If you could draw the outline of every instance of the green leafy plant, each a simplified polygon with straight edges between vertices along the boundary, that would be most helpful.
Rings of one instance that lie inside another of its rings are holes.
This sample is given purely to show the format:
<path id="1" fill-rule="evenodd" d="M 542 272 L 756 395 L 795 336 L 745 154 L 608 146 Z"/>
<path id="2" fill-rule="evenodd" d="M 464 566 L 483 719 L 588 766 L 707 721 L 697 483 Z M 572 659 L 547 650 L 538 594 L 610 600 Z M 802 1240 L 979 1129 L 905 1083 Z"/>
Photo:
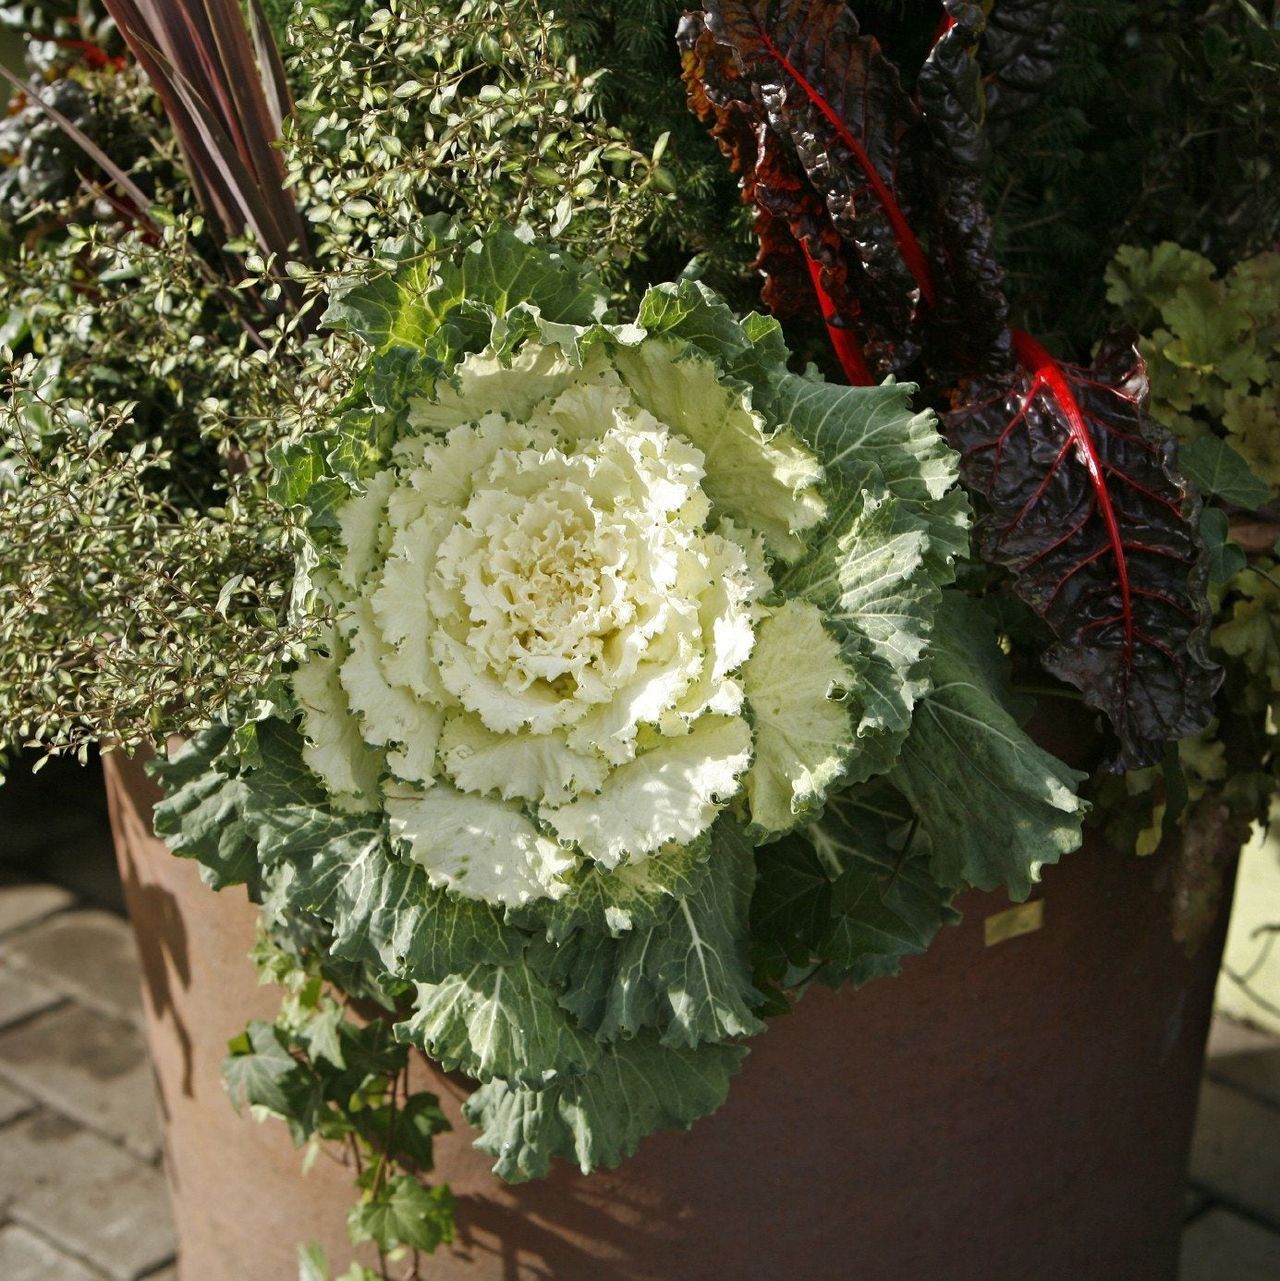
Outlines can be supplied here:
<path id="1" fill-rule="evenodd" d="M 1183 441 L 1182 456 L 1205 491 L 1244 511 L 1255 511 L 1280 495 L 1280 452 L 1274 427 L 1280 412 L 1280 253 L 1269 251 L 1239 261 L 1221 276 L 1206 257 L 1166 241 L 1150 250 L 1122 247 L 1107 271 L 1108 299 L 1143 336 L 1139 345 L 1151 380 L 1151 412 Z"/>
<path id="2" fill-rule="evenodd" d="M 364 966 L 383 986 L 414 985 L 393 1035 L 479 1083 L 464 1110 L 503 1178 L 540 1178 L 557 1157 L 589 1169 L 618 1164 L 657 1126 L 687 1126 L 722 1103 L 748 1038 L 809 979 L 869 981 L 927 947 L 963 886 L 1005 887 L 1017 898 L 1080 838 L 1079 778 L 1021 731 L 992 627 L 976 604 L 945 588 L 966 542 L 967 509 L 931 415 L 911 413 L 904 387 L 844 388 L 789 371 L 776 321 L 735 315 L 700 285 L 653 288 L 629 323 L 608 316 L 604 287 L 579 265 L 508 233 L 476 240 L 441 219 L 382 252 L 397 273 L 337 295 L 328 320 L 359 335 L 367 351 L 358 391 L 339 416 L 276 450 L 276 495 L 300 514 L 299 577 L 337 626 L 316 636 L 263 718 L 196 743 L 159 769 L 168 791 L 156 828 L 218 886 L 245 882 L 277 936 L 318 922 L 328 949 L 315 963 Z M 956 796 L 982 816 L 956 838 Z"/>
<path id="3" fill-rule="evenodd" d="M 1113 719 L 1127 775 L 1087 783 L 1115 833 L 1145 852 L 1178 828 L 1195 855 L 1178 868 L 1181 938 L 1210 912 L 1212 875 L 1270 789 L 1280 593 L 1265 442 L 1253 423 L 1274 387 L 1273 271 L 1263 258 L 1223 275 L 1180 251 L 1123 254 L 1111 287 L 1146 335 L 1155 417 L 1183 440 L 1181 456 L 1147 417 L 1132 349 L 1109 339 L 1085 370 L 1013 327 L 995 255 L 1007 251 L 1015 311 L 1045 317 L 1036 282 L 1055 280 L 1049 339 L 1083 348 L 1097 330 L 1101 229 L 1078 176 L 1132 160 L 1132 226 L 1153 226 L 1157 126 L 1137 139 L 1046 159 L 1046 138 L 1084 136 L 1133 84 L 1106 85 L 1107 69 L 1214 38 L 1199 16 L 1165 39 L 1144 4 L 944 6 L 859 5 L 859 30 L 842 4 L 716 3 L 684 24 L 693 116 L 676 78 L 675 5 L 334 0 L 319 4 L 110 1 L 137 63 L 115 71 L 119 114 L 140 124 L 131 151 L 83 111 L 68 134 L 90 150 L 89 197 L 54 183 L 24 210 L 56 229 L 5 261 L 12 369 L 0 443 L 0 575 L 23 586 L 0 604 L 0 741 L 60 750 L 191 737 L 156 769 L 167 790 L 156 829 L 217 888 L 244 885 L 261 910 L 260 975 L 286 989 L 281 1014 L 232 1040 L 225 1075 L 238 1105 L 282 1121 L 309 1155 L 335 1144 L 353 1169 L 352 1241 L 376 1243 L 384 1276 L 451 1239 L 451 1197 L 431 1171 L 439 1101 L 409 1083 L 420 1054 L 474 1081 L 464 1114 L 504 1179 L 618 1164 L 657 1127 L 688 1127 L 722 1103 L 750 1040 L 812 982 L 856 985 L 894 974 L 953 920 L 957 892 L 1001 888 L 1017 899 L 1080 841 L 1086 779 L 1032 741 L 1013 678 L 1058 630 L 1057 667 Z M 1272 45 L 1232 11 L 1214 81 L 1217 139 L 1247 138 L 1240 110 Z M 995 569 L 967 562 L 969 512 L 959 475 L 986 504 L 977 542 L 1015 577 L 1032 610 L 1015 611 Z M 742 305 L 755 280 L 745 247 L 754 217 L 768 303 L 796 337 Z M 1220 257 L 1244 232 L 1208 207 L 1199 219 Z M 1211 601 L 1226 687 L 1216 699 L 1204 642 Z M 1042 261 L 1018 258 L 1040 235 L 1029 205 L 1057 228 Z M 718 140 L 737 163 L 751 208 L 734 202 Z M 306 1246 L 302 1278 L 328 1281 L 329 1259 Z M 1258 177 L 1267 162 L 1243 144 L 1232 172 Z M 924 402 L 948 411 L 954 454 Z M 1095 23 L 1135 39 L 1098 48 Z M 795 350 L 856 385 L 828 381 Z"/>
<path id="4" fill-rule="evenodd" d="M 261 183 L 261 197 L 307 210 L 316 269 L 292 254 L 289 274 L 252 236 L 223 245 L 187 178 L 188 163 L 160 112 L 149 80 L 135 68 L 112 72 L 110 110 L 135 123 L 145 143 L 115 152 L 115 167 L 142 193 L 129 216 L 82 191 L 42 207 L 38 217 L 63 230 L 19 246 L 0 262 L 7 313 L 0 315 L 0 344 L 40 361 L 13 369 L 0 456 L 12 480 L 0 509 L 7 576 L 50 586 L 43 613 L 6 599 L 0 679 L 0 742 L 80 752 L 104 737 L 132 746 L 165 732 L 186 730 L 213 719 L 230 689 L 244 690 L 299 633 L 288 619 L 287 516 L 265 496 L 265 449 L 299 423 L 333 414 L 354 377 L 349 343 L 338 337 L 312 338 L 298 320 L 328 289 L 327 269 L 385 271 L 368 257 L 378 236 L 415 223 L 422 202 L 482 223 L 511 210 L 486 192 L 486 165 L 496 162 L 527 175 L 522 149 L 540 142 L 543 171 L 523 211 L 548 226 L 567 184 L 544 181 L 548 173 L 569 173 L 581 247 L 638 245 L 652 203 L 650 158 L 604 159 L 619 138 L 592 120 L 591 77 L 568 66 L 555 29 L 532 4 L 504 8 L 505 45 L 487 46 L 494 10 L 461 10 L 443 25 L 426 18 L 445 12 L 408 0 L 394 22 L 371 24 L 375 5 L 358 6 L 363 25 L 329 26 L 320 10 L 307 6 L 289 27 L 297 84 L 318 83 L 316 103 L 331 89 L 328 133 L 303 99 L 304 129 L 286 122 L 283 158 L 297 191 Z M 442 90 L 460 73 L 476 99 L 458 134 L 425 129 L 429 100 L 392 95 L 399 83 L 439 77 Z M 79 523 L 80 486 L 123 511 L 134 492 L 145 494 L 147 518 Z M 63 418 L 84 409 L 111 421 L 89 450 L 59 451 Z M 324 206 L 350 182 L 366 205 Z M 383 94 L 385 109 L 362 125 L 364 94 Z M 27 420 L 37 399 L 58 430 L 34 429 Z M 477 97 L 490 72 L 504 78 L 504 97 Z M 96 566 L 91 606 L 76 601 L 86 588 L 80 565 Z M 207 153 L 201 163 L 239 173 L 235 157 Z M 540 133 L 534 123 L 554 107 L 559 131 Z M 299 291 L 296 311 L 279 305 L 285 288 Z M 78 563 L 65 556 L 72 528 Z"/>
<path id="5" fill-rule="evenodd" d="M 289 25 L 291 74 L 305 87 L 287 137 L 287 179 L 307 208 L 307 217 L 326 247 L 326 265 L 347 268 L 366 259 L 381 239 L 403 233 L 428 214 L 445 213 L 476 226 L 521 222 L 554 238 L 603 268 L 618 270 L 641 247 L 656 203 L 664 198 L 660 146 L 642 152 L 622 130 L 601 119 L 596 94 L 604 71 L 580 66 L 566 48 L 563 23 L 530 0 L 513 3 L 447 4 L 400 0 L 390 5 L 367 5 L 338 20 L 323 7 L 300 6 Z"/>
<path id="6" fill-rule="evenodd" d="M 348 1218 L 353 1243 L 374 1242 L 385 1270 L 388 1256 L 398 1251 L 429 1252 L 452 1239 L 452 1198 L 446 1186 L 426 1187 L 422 1181 L 433 1167 L 433 1138 L 449 1127 L 435 1096 L 409 1086 L 409 1047 L 393 1040 L 384 1020 L 356 1021 L 330 993 L 319 973 L 262 937 L 254 954 L 261 981 L 283 987 L 287 994 L 276 1022 L 255 1022 L 231 1042 L 224 1072 L 233 1103 L 286 1121 L 296 1146 L 309 1146 L 308 1160 L 314 1160 L 322 1143 L 344 1147 L 360 1194 Z M 324 1266 L 312 1251 L 312 1266 Z"/>
<path id="7" fill-rule="evenodd" d="M 1124 336 L 1107 335 L 1087 369 L 1057 359 L 1031 334 L 1012 327 L 991 222 L 981 200 L 993 139 L 1018 104 L 1001 86 L 1006 69 L 1001 30 L 976 6 L 949 2 L 918 67 L 904 71 L 841 0 L 711 0 L 681 22 L 679 38 L 692 109 L 706 122 L 742 181 L 742 199 L 754 210 L 765 301 L 780 318 L 823 323 L 846 381 L 867 386 L 888 375 L 917 377 L 929 402 L 946 406 L 945 431 L 961 455 L 960 479 L 979 504 L 976 551 L 1043 623 L 1053 640 L 1036 645 L 1045 670 L 1076 688 L 1115 732 L 1112 769 L 1140 768 L 1158 761 L 1169 744 L 1206 726 L 1221 676 L 1205 652 L 1209 613 L 1197 498 L 1178 469 L 1171 440 L 1145 413 L 1146 388 L 1140 363 Z"/>

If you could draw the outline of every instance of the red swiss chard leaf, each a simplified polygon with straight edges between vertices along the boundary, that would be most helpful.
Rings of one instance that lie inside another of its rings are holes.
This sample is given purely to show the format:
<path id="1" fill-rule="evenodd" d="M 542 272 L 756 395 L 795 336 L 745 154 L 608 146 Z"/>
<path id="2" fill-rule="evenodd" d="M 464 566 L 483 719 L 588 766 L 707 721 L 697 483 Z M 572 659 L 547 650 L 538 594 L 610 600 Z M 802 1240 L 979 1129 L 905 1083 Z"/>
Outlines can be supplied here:
<path id="1" fill-rule="evenodd" d="M 1219 677 L 1207 658 L 1204 551 L 1197 529 L 1198 501 L 1173 469 L 1173 441 L 1144 415 L 1145 374 L 1132 346 L 1109 340 L 1089 372 L 1058 363 L 1029 336 L 1010 332 L 1003 281 L 981 197 L 992 120 L 1008 123 L 1047 85 L 1060 35 L 1054 3 L 1002 0 L 996 7 L 946 0 L 912 92 L 903 87 L 896 68 L 841 0 L 708 0 L 703 11 L 686 16 L 679 33 L 691 106 L 709 124 L 742 178 L 744 200 L 755 208 L 765 302 L 781 317 L 820 313 L 850 382 L 867 382 L 888 373 L 916 375 L 934 404 L 948 404 L 951 439 L 964 454 L 962 479 L 989 507 L 978 534 L 983 557 L 1012 571 L 1013 587 L 1048 623 L 1057 638 L 1045 666 L 1081 689 L 1088 704 L 1109 716 L 1119 738 L 1118 765 L 1129 768 L 1160 760 L 1166 743 L 1204 728 Z"/>
<path id="2" fill-rule="evenodd" d="M 878 375 L 909 373 L 925 349 L 937 378 L 960 370 L 993 373 L 1008 367 L 1005 305 L 980 196 L 982 153 L 980 80 L 973 54 L 982 31 L 982 11 L 975 5 L 948 3 L 948 16 L 922 75 L 918 101 L 904 88 L 897 69 L 840 0 L 712 0 L 702 12 L 685 16 L 678 35 L 693 109 L 716 124 L 712 128 L 743 174 L 744 197 L 770 214 L 762 227 L 777 238 L 779 219 L 802 251 L 762 255 L 764 270 L 811 277 L 829 308 L 829 332 L 856 335 L 871 370 Z M 786 281 L 767 288 L 766 298 L 801 297 L 799 285 Z"/>
<path id="3" fill-rule="evenodd" d="M 1131 342 L 1110 336 L 1088 370 L 1060 363 L 1027 334 L 1013 334 L 1019 368 L 1011 387 L 992 386 L 989 394 L 947 415 L 948 436 L 962 455 L 962 479 L 987 502 L 976 531 L 983 558 L 1011 570 L 1015 590 L 1050 626 L 1057 641 L 1042 659 L 1047 669 L 1081 690 L 1088 705 L 1106 714 L 1119 740 L 1118 768 L 1139 768 L 1158 762 L 1168 742 L 1201 731 L 1212 717 L 1211 701 L 1222 677 L 1206 655 L 1209 613 L 1204 591 L 1207 566 L 1198 530 L 1199 499 L 1175 471 L 1173 438 L 1146 415 L 1147 383 L 1143 364 Z"/>
<path id="4" fill-rule="evenodd" d="M 744 202 L 755 210 L 754 228 L 760 248 L 754 265 L 764 277 L 763 302 L 780 319 L 812 318 L 816 309 L 823 320 L 846 378 L 853 385 L 870 385 L 877 381 L 869 371 L 857 334 L 849 322 L 861 309 L 852 293 L 843 242 L 826 211 L 822 197 L 809 182 L 793 151 L 764 123 L 731 51 L 691 18 L 682 25 L 680 34 L 691 109 L 711 126 L 711 132 L 730 161 L 731 170 L 740 175 Z"/>
<path id="5" fill-rule="evenodd" d="M 1002 0 L 991 8 L 978 57 L 983 71 L 986 121 L 994 143 L 1016 123 L 1016 117 L 1035 104 L 1048 88 L 1056 75 L 1065 28 L 1060 19 L 1060 0 Z"/>
<path id="6" fill-rule="evenodd" d="M 983 378 L 1007 376 L 1012 364 L 1003 273 L 996 258 L 993 229 L 981 197 L 989 158 L 984 88 L 976 53 L 985 29 L 985 18 L 979 6 L 947 0 L 947 18 L 918 78 L 916 95 L 934 145 L 931 161 L 923 167 L 928 184 L 927 233 L 938 283 L 937 300 L 928 321 L 923 363 L 925 385 L 949 389 L 954 402 L 957 388 Z"/>

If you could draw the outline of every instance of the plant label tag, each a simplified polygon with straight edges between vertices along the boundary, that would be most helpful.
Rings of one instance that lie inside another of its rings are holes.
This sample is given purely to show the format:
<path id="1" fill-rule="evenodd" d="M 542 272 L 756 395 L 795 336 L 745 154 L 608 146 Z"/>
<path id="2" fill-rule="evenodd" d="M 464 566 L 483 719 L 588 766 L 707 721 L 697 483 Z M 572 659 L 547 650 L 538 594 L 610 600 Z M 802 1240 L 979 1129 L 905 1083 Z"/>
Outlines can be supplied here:
<path id="1" fill-rule="evenodd" d="M 1044 925 L 1044 899 L 1038 899 L 1021 904 L 986 917 L 984 924 L 985 946 L 990 947 L 1014 938 L 1037 931 Z"/>

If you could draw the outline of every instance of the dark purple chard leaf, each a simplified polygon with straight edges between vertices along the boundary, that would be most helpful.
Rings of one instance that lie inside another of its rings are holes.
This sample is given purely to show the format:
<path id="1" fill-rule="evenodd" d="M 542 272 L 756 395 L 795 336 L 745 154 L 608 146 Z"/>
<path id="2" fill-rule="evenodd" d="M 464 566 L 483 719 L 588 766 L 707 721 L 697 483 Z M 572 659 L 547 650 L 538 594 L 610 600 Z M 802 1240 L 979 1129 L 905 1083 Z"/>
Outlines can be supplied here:
<path id="1" fill-rule="evenodd" d="M 988 505 L 976 528 L 983 559 L 1010 569 L 1015 591 L 1049 624 L 1057 641 L 1042 658 L 1047 670 L 1082 690 L 1086 703 L 1107 716 L 1120 742 L 1113 765 L 1126 770 L 1156 764 L 1169 742 L 1201 731 L 1209 722 L 1221 672 L 1208 660 L 1207 560 L 1198 529 L 1200 499 L 1176 470 L 1173 438 L 1146 415 L 1146 369 L 1131 342 L 1113 335 L 1104 341 L 1090 370 L 1059 363 L 1029 335 L 1013 334 L 1019 368 L 1011 387 L 991 386 L 987 395 L 946 416 L 948 436 L 961 454 L 962 480 Z"/>
<path id="2" fill-rule="evenodd" d="M 855 385 L 871 385 L 878 381 L 868 369 L 855 324 L 861 308 L 851 291 L 845 247 L 826 210 L 822 196 L 813 188 L 789 145 L 765 126 L 763 109 L 753 98 L 733 50 L 715 39 L 699 15 L 687 15 L 678 32 L 690 107 L 709 128 L 741 180 L 743 202 L 755 210 L 754 228 L 760 248 L 754 265 L 764 277 L 762 300 L 779 319 L 812 318 L 817 310 L 824 322 L 847 381 Z"/>
<path id="3" fill-rule="evenodd" d="M 1050 87 L 1057 73 L 1065 30 L 1059 0 L 999 0 L 988 16 L 978 56 L 982 69 L 986 106 L 986 120 L 994 142 L 998 143 L 1015 125 L 1017 117 L 1034 105 Z"/>
<path id="4" fill-rule="evenodd" d="M 844 4 L 796 0 L 723 0 L 683 19 L 678 37 L 686 56 L 686 81 L 705 74 L 705 96 L 718 107 L 727 99 L 742 103 L 758 131 L 769 131 L 796 157 L 817 199 L 820 224 L 834 233 L 840 245 L 841 271 L 849 277 L 857 309 L 843 319 L 859 333 L 873 368 L 880 374 L 905 368 L 920 351 L 915 322 L 921 303 L 933 299 L 932 271 L 909 221 L 903 187 L 919 184 L 910 177 L 914 159 L 901 148 L 902 137 L 918 125 L 918 113 L 876 40 L 860 35 L 856 19 Z M 830 256 L 831 237 L 823 247 L 798 220 L 790 229 L 819 263 Z M 702 56 L 691 62 L 688 52 L 696 48 Z M 707 55 L 708 40 L 719 48 Z"/>
<path id="5" fill-rule="evenodd" d="M 950 3 L 951 23 L 935 44 L 915 102 L 876 40 L 862 33 L 849 7 L 837 0 L 718 0 L 684 19 L 679 34 L 693 110 L 716 121 L 714 131 L 743 174 L 745 198 L 770 215 L 757 228 L 779 238 L 781 222 L 802 253 L 762 254 L 761 266 L 772 273 L 767 297 L 798 298 L 801 268 L 815 286 L 834 342 L 854 334 L 873 376 L 907 373 L 927 349 L 930 369 L 988 371 L 1007 368 L 1006 316 L 999 271 L 990 252 L 990 232 L 979 197 L 983 159 L 980 87 L 974 55 L 984 20 L 978 6 Z"/>
<path id="6" fill-rule="evenodd" d="M 930 314 L 924 351 L 925 383 L 936 388 L 956 388 L 984 378 L 1007 376 L 1012 365 L 1004 276 L 995 254 L 994 233 L 982 196 L 990 153 L 986 127 L 986 106 L 980 69 L 975 56 L 986 25 L 980 6 L 947 0 L 947 20 L 917 79 L 917 96 L 933 145 L 933 160 L 924 168 L 929 190 L 927 230 L 938 284 L 936 301 Z"/>

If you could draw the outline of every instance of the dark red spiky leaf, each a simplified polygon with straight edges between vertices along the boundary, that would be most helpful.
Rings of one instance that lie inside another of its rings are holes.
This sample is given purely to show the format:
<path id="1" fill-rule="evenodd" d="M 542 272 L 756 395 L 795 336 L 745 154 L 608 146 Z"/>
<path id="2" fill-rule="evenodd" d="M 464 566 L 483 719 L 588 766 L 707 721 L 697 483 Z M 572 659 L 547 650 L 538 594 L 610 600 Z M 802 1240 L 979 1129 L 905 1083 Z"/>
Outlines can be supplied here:
<path id="1" fill-rule="evenodd" d="M 1014 332 L 1018 371 L 1011 386 L 997 388 L 946 417 L 948 436 L 962 455 L 962 476 L 968 488 L 986 500 L 976 534 L 983 558 L 1011 570 L 1015 591 L 1051 626 L 1057 641 L 1042 659 L 1047 669 L 1081 690 L 1087 703 L 1107 716 L 1120 742 L 1114 763 L 1125 769 L 1151 765 L 1161 759 L 1167 743 L 1198 732 L 1208 724 L 1220 675 L 1206 654 L 1209 613 L 1205 593 L 1206 565 L 1198 529 L 1199 499 L 1175 470 L 1175 443 L 1145 412 L 1148 381 L 1133 342 L 1114 335 L 1103 341 L 1089 370 L 1058 362 L 1028 335 Z"/>
<path id="2" fill-rule="evenodd" d="M 284 181 L 284 160 L 279 146 L 283 111 L 287 110 L 288 96 L 278 55 L 268 48 L 270 39 L 258 0 L 251 0 L 252 34 L 237 0 L 106 0 L 104 5 L 162 103 L 185 158 L 185 168 L 199 198 L 228 241 L 250 233 L 265 253 L 276 255 L 280 265 L 308 258 L 306 226 Z M 282 289 L 296 301 L 301 300 L 291 280 L 283 278 Z"/>
<path id="3" fill-rule="evenodd" d="M 973 56 L 983 19 L 977 6 L 951 3 L 922 82 L 919 106 L 874 38 L 861 33 L 851 10 L 838 0 L 713 0 L 702 12 L 685 16 L 679 34 L 693 109 L 715 116 L 720 142 L 742 137 L 748 121 L 758 168 L 776 143 L 799 167 L 775 161 L 774 168 L 790 177 L 802 174 L 808 193 L 766 181 L 752 186 L 754 203 L 782 221 L 804 251 L 774 257 L 777 270 L 809 274 L 816 263 L 843 330 L 855 334 L 875 374 L 909 374 L 925 349 L 937 382 L 959 370 L 993 373 L 1009 367 L 1004 302 L 979 191 L 979 82 Z M 797 296 L 794 284 L 772 285 L 773 296 Z M 728 112 L 741 120 L 727 128 L 721 118 Z"/>

